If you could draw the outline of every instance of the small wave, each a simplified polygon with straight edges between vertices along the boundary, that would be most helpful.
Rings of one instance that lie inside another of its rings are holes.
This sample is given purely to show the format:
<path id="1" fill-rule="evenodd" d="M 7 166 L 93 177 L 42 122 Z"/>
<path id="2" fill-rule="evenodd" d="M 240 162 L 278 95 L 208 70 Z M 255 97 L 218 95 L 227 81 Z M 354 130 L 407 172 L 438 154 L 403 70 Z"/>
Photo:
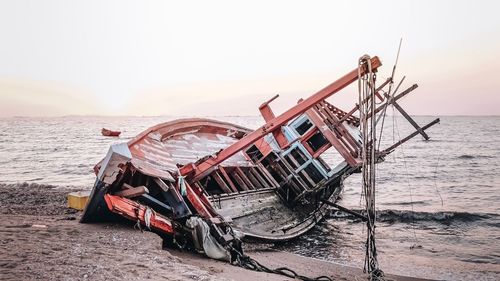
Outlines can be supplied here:
<path id="1" fill-rule="evenodd" d="M 450 223 L 454 221 L 471 222 L 488 219 L 489 219 L 493 216 L 489 214 L 472 213 L 464 212 L 413 212 L 409 211 L 389 210 L 386 210 L 379 212 L 379 220 L 386 222 L 402 222 L 425 221 L 432 221 L 446 223 Z"/>
<path id="2" fill-rule="evenodd" d="M 381 222 L 394 223 L 398 222 L 401 223 L 410 223 L 418 221 L 427 222 L 437 222 L 447 224 L 454 222 L 474 222 L 484 220 L 489 220 L 499 216 L 495 214 L 478 213 L 460 212 L 416 212 L 401 210 L 382 210 L 377 212 L 377 221 Z M 339 211 L 334 211 L 330 213 L 329 217 L 334 219 L 345 218 L 355 219 L 355 217 Z M 354 210 L 359 213 L 363 213 L 363 210 Z"/>
<path id="3" fill-rule="evenodd" d="M 59 186 L 47 184 L 31 183 L 27 182 L 23 182 L 21 183 L 11 183 L 13 184 L 0 183 L 0 187 L 9 188 L 14 188 L 12 189 L 19 188 L 24 188 L 43 189 L 51 189 L 58 188 Z"/>
<path id="4" fill-rule="evenodd" d="M 429 205 L 429 202 L 427 201 L 404 201 L 402 202 L 394 202 L 384 203 L 384 205 L 401 206 L 421 205 Z"/>
<path id="5" fill-rule="evenodd" d="M 484 155 L 474 155 L 464 154 L 459 156 L 456 158 L 461 159 L 468 159 L 485 158 L 492 158 L 492 156 Z"/>
<path id="6" fill-rule="evenodd" d="M 0 188 L 11 189 L 21 188 L 26 189 L 41 190 L 46 189 L 50 189 L 79 190 L 88 189 L 88 187 L 80 186 L 59 185 L 45 184 L 29 182 L 20 182 L 16 183 L 0 183 Z"/>

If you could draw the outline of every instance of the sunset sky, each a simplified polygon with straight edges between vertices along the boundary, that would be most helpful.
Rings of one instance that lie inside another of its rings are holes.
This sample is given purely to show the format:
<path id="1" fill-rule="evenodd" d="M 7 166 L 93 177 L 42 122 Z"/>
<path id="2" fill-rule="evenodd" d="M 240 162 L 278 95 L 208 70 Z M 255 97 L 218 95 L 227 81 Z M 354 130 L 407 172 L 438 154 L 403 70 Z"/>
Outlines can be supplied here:
<path id="1" fill-rule="evenodd" d="M 308 96 L 356 67 L 358 58 L 363 54 L 378 55 L 384 64 L 378 76 L 381 81 L 390 75 L 401 37 L 403 42 L 396 75 L 397 82 L 406 74 L 404 88 L 418 82 L 419 88 L 401 102 L 412 115 L 500 115 L 500 47 L 500 1 L 174 1 L 0 1 L 0 116 L 127 115 L 256 115 L 258 104 L 278 93 L 281 97 L 271 105 L 278 113 L 296 103 L 299 98 Z M 350 87 L 330 99 L 342 108 L 349 110 L 357 97 L 356 87 Z"/>

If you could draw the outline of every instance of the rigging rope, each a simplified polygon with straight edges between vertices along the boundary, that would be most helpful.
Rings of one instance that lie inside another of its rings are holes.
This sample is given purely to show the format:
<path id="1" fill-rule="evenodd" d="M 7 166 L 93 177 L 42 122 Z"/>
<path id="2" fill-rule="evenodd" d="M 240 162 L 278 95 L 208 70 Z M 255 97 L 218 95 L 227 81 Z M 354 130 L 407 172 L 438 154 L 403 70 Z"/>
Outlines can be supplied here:
<path id="1" fill-rule="evenodd" d="M 406 158 L 404 150 L 404 146 L 403 144 L 399 147 L 401 147 L 401 153 L 405 170 L 405 176 L 407 181 L 409 192 L 410 198 L 410 202 L 411 210 L 412 214 L 415 214 L 413 200 L 413 194 L 411 185 L 410 180 L 410 176 L 407 165 Z M 413 233 L 415 244 L 409 248 L 411 249 L 417 245 L 418 241 L 418 239 L 416 235 L 415 222 L 415 217 L 416 216 L 412 215 L 412 220 L 410 225 L 413 232 Z M 399 141 L 401 140 L 400 131 L 398 125 L 397 120 L 394 116 L 394 121 L 393 125 L 396 129 L 397 134 Z M 393 108 L 394 110 L 394 105 Z"/>
<path id="2" fill-rule="evenodd" d="M 366 251 L 364 271 L 370 273 L 370 280 L 385 280 L 383 271 L 379 267 L 375 239 L 375 222 L 376 218 L 375 209 L 376 159 L 376 120 L 375 111 L 376 107 L 375 94 L 375 84 L 376 76 L 372 69 L 370 58 L 367 54 L 359 58 L 358 75 L 359 107 L 360 115 L 360 126 L 363 140 L 362 157 L 362 182 L 367 218 L 367 228 Z M 361 74 L 362 67 L 366 68 L 365 74 Z"/>

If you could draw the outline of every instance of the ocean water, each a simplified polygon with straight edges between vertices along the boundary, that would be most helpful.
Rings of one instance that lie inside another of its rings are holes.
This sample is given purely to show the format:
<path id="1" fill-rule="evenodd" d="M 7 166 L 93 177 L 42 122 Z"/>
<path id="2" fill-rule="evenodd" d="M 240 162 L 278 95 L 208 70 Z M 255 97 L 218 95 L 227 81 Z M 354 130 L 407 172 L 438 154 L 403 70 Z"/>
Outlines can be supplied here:
<path id="1" fill-rule="evenodd" d="M 445 280 L 500 280 L 500 117 L 441 117 L 441 123 L 428 130 L 431 140 L 426 142 L 419 136 L 404 144 L 379 165 L 377 171 L 377 202 L 378 218 L 376 235 L 380 266 L 387 273 Z M 103 158 L 111 144 L 126 141 L 149 127 L 176 118 L 167 116 L 157 117 L 70 117 L 53 118 L 29 118 L 21 117 L 0 119 L 0 183 L 19 184 L 24 182 L 66 186 L 82 189 L 90 189 L 95 179 L 92 169 L 95 164 Z M 364 259 L 364 245 L 366 234 L 363 223 L 349 215 L 332 211 L 326 220 L 302 237 L 273 247 L 277 249 L 351 266 L 362 267 Z M 412 132 L 412 127 L 401 117 L 386 116 L 381 148 L 386 147 Z M 346 179 L 343 195 L 338 204 L 356 210 L 363 210 L 359 173 Z M 257 129 L 262 123 L 260 117 L 210 117 Z M 118 138 L 102 137 L 99 130 L 103 127 L 121 130 L 123 135 Z M 415 119 L 422 125 L 436 117 L 419 116 Z M 331 160 L 329 155 L 325 155 L 326 161 Z"/>

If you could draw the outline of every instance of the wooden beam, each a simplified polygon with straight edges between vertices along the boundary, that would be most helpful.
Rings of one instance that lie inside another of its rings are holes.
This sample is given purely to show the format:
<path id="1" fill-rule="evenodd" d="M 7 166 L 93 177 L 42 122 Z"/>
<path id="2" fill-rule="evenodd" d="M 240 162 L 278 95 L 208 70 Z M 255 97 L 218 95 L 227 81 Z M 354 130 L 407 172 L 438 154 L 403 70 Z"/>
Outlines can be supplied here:
<path id="1" fill-rule="evenodd" d="M 182 202 L 183 200 L 183 199 L 179 192 L 177 188 L 169 186 L 160 178 L 154 178 L 155 183 L 161 188 L 163 192 L 171 192 L 174 196 L 174 197 L 177 201 L 178 202 Z"/>
<path id="2" fill-rule="evenodd" d="M 409 93 L 417 88 L 418 86 L 419 85 L 415 84 L 413 85 L 391 99 L 388 99 L 387 102 L 382 105 L 375 110 L 375 114 L 376 114 L 381 111 L 385 109 L 384 108 L 396 101 L 403 97 Z"/>
<path id="3" fill-rule="evenodd" d="M 231 188 L 232 191 L 234 192 L 238 192 L 238 190 L 236 186 L 234 184 L 229 176 L 226 172 L 224 168 L 225 167 L 219 166 L 219 170 L 226 180 Z"/>
<path id="4" fill-rule="evenodd" d="M 394 144 L 388 148 L 384 150 L 379 154 L 383 155 L 386 155 L 393 151 L 394 149 L 412 138 L 420 133 L 419 131 L 415 131 L 415 132 L 409 135 L 403 139 Z M 423 130 L 425 130 L 434 125 L 440 122 L 440 119 L 438 118 L 434 120 L 421 128 Z"/>
<path id="5" fill-rule="evenodd" d="M 188 199 L 196 210 L 199 215 L 205 218 L 209 218 L 213 217 L 212 213 L 209 210 L 204 204 L 200 197 L 201 197 L 199 193 L 198 195 L 193 188 L 187 183 L 189 182 L 185 182 L 186 186 L 187 196 Z"/>
<path id="6" fill-rule="evenodd" d="M 241 178 L 240 175 L 235 172 L 233 174 L 232 172 L 232 177 L 235 179 L 239 186 L 239 187 L 245 191 L 249 190 L 248 186 L 245 183 Z"/>
<path id="7" fill-rule="evenodd" d="M 231 189 L 229 187 L 224 181 L 220 175 L 216 170 L 213 174 L 212 172 L 212 176 L 224 192 L 228 193 L 232 193 Z"/>
<path id="8" fill-rule="evenodd" d="M 258 164 L 257 169 L 269 183 L 271 186 L 275 186 L 275 187 L 279 186 L 279 185 L 272 176 L 266 168 L 261 165 L 259 166 Z"/>
<path id="9" fill-rule="evenodd" d="M 144 194 L 148 194 L 149 192 L 149 190 L 144 186 L 135 187 L 131 187 L 129 184 L 128 187 L 126 189 L 118 191 L 119 192 L 114 193 L 114 195 L 123 197 L 128 198 L 132 198 L 140 196 Z"/>
<path id="10" fill-rule="evenodd" d="M 249 171 L 259 182 L 261 186 L 265 188 L 270 188 L 274 186 L 272 185 L 270 185 L 263 177 L 258 171 L 256 167 L 251 167 Z"/>
<path id="11" fill-rule="evenodd" d="M 253 186 L 257 189 L 264 188 L 265 186 L 261 184 L 257 178 L 253 175 L 251 171 L 253 168 L 254 167 L 250 167 L 247 171 L 246 175 L 252 183 Z"/>
<path id="12" fill-rule="evenodd" d="M 245 183 L 248 187 L 250 189 L 254 189 L 254 187 L 252 183 L 248 178 L 241 168 L 237 166 L 236 167 L 235 169 L 238 174 L 239 174 L 241 178 Z"/>
<path id="13" fill-rule="evenodd" d="M 266 123 L 275 118 L 276 118 L 272 110 L 268 104 L 280 96 L 279 95 L 275 95 L 275 96 L 266 102 L 263 103 L 259 108 L 259 110 Z M 283 149 L 288 146 L 288 142 L 280 128 L 279 130 L 277 130 L 273 131 L 273 135 L 279 145 L 281 149 Z"/>
<path id="14" fill-rule="evenodd" d="M 393 106 L 401 113 L 414 128 L 423 136 L 425 140 L 429 140 L 429 137 L 422 129 L 413 119 L 396 101 L 392 101 Z M 386 93 L 384 93 L 384 96 L 388 99 L 391 97 Z"/>

